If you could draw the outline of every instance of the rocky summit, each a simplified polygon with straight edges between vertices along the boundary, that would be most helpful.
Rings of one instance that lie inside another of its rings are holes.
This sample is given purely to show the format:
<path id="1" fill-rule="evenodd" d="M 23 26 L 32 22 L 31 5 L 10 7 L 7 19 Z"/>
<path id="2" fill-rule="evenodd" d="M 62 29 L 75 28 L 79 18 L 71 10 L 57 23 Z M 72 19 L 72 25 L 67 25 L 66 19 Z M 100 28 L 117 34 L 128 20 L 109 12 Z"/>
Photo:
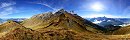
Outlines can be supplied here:
<path id="1" fill-rule="evenodd" d="M 92 22 L 89 21 L 84 19 L 84 18 L 81 17 L 76 14 L 71 13 L 73 12 L 68 12 L 63 9 L 60 10 L 54 13 L 50 12 L 40 14 L 32 16 L 32 17 L 19 23 L 19 22 L 9 20 L 9 21 L 5 23 L 0 25 L 0 40 L 119 40 L 126 39 L 130 40 L 127 38 L 130 38 L 129 35 L 130 37 L 129 28 L 130 30 L 129 26 L 127 27 L 119 28 L 119 29 L 108 32 L 107 33 L 107 29 L 102 28 L 102 27 L 92 23 Z"/>

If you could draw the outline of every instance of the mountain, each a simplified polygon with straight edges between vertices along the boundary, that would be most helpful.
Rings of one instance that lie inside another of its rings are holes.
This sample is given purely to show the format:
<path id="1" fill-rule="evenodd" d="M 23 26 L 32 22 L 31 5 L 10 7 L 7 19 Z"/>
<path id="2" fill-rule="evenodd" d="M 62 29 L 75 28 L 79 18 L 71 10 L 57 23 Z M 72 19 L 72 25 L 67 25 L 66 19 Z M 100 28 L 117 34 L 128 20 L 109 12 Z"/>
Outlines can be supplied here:
<path id="1" fill-rule="evenodd" d="M 123 27 L 119 29 L 114 31 L 113 34 L 116 35 L 121 35 L 130 34 L 130 26 L 125 26 L 127 27 Z"/>
<path id="2" fill-rule="evenodd" d="M 88 20 L 92 22 L 101 26 L 109 25 L 120 26 L 124 27 L 130 25 L 130 18 L 108 18 L 104 16 L 104 17 L 91 18 L 85 18 Z"/>
<path id="3" fill-rule="evenodd" d="M 108 30 L 106 31 L 113 31 L 118 29 L 122 27 L 119 25 L 123 25 L 125 23 L 123 22 L 122 22 L 114 18 L 108 18 L 104 16 L 104 17 L 91 18 L 87 19 L 92 22 L 93 22 L 93 23 L 98 25 L 106 29 Z"/>
<path id="4" fill-rule="evenodd" d="M 5 20 L 7 21 L 12 20 L 18 23 L 19 23 L 27 19 L 28 18 L 9 18 Z"/>
<path id="5" fill-rule="evenodd" d="M 1 40 L 77 40 L 92 39 L 107 39 L 104 35 L 103 37 L 101 33 L 102 31 L 98 29 L 93 27 L 93 26 L 97 26 L 98 28 L 98 25 L 94 24 L 89 21 L 86 20 L 75 14 L 72 14 L 62 9 L 57 12 L 53 13 L 49 12 L 50 13 L 39 14 L 34 16 L 29 19 L 26 20 L 21 23 L 18 23 L 14 21 L 9 20 L 9 21 L 1 25 L 2 28 L 0 29 L 2 30 L 1 33 L 2 33 L 7 31 L 8 32 L 3 35 L 2 36 L 0 39 Z"/>
<path id="6" fill-rule="evenodd" d="M 62 9 L 54 13 L 50 12 L 41 14 L 35 15 L 29 19 L 25 20 L 22 24 L 24 24 L 22 25 L 28 28 L 30 28 L 34 30 L 36 30 L 40 28 L 50 28 L 54 29 L 63 28 L 68 29 L 72 29 L 73 31 L 82 32 L 88 31 L 88 33 L 92 33 L 90 32 L 95 33 L 101 32 L 101 30 L 98 30 L 95 28 L 92 27 L 95 26 L 99 27 L 99 26 L 94 24 L 91 22 L 86 20 L 75 14 L 72 14 Z"/>
<path id="7" fill-rule="evenodd" d="M 0 18 L 0 24 L 4 23 L 6 21 Z"/>
<path id="8" fill-rule="evenodd" d="M 26 20 L 26 18 L 0 18 L 0 24 L 2 24 L 10 20 L 20 23 L 21 22 L 24 20 Z"/>
<path id="9" fill-rule="evenodd" d="M 121 25 L 119 26 L 125 27 L 130 25 L 130 18 L 115 18 L 113 19 L 118 20 L 124 23 L 125 24 Z"/>
<path id="10" fill-rule="evenodd" d="M 113 18 L 101 17 L 96 17 L 98 18 L 93 18 L 89 19 L 90 21 L 101 26 L 109 25 L 113 25 L 118 26 L 124 24 L 124 23 L 120 21 Z"/>
<path id="11" fill-rule="evenodd" d="M 122 22 L 126 24 L 130 24 L 130 18 L 114 18 L 114 19 Z"/>
<path id="12" fill-rule="evenodd" d="M 130 38 L 129 27 L 130 26 L 126 27 L 122 27 L 115 30 L 113 30 L 109 32 L 107 30 L 109 29 L 104 28 L 101 26 L 99 26 L 85 19 L 84 19 L 76 14 L 73 14 L 62 9 L 54 13 L 50 12 L 46 13 L 44 13 L 32 16 L 31 18 L 27 19 L 22 22 L 19 23 L 19 22 L 11 20 L 8 20 L 7 22 L 0 25 L 0 40 L 119 40 L 126 39 Z M 118 26 L 109 25 L 111 29 L 111 27 L 117 28 L 116 27 Z"/>

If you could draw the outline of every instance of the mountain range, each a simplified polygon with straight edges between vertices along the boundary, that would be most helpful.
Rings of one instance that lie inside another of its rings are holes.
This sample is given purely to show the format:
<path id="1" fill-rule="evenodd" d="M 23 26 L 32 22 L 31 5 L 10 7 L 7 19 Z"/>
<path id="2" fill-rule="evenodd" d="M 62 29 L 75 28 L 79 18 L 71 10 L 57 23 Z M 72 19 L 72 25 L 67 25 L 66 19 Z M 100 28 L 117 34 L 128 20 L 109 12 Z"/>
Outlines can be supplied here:
<path id="1" fill-rule="evenodd" d="M 9 20 L 6 22 L 0 25 L 0 40 L 116 40 L 129 39 L 130 37 L 129 38 L 130 34 L 129 36 L 130 33 L 129 31 L 130 27 L 129 29 L 130 26 L 123 27 L 117 26 L 111 26 L 110 24 L 110 28 L 113 27 L 115 28 L 112 30 L 110 30 L 106 28 L 103 28 L 106 26 L 102 26 L 92 23 L 92 22 L 81 17 L 76 14 L 73 14 L 70 12 L 65 11 L 67 10 L 61 9 L 58 11 L 53 13 L 53 12 L 42 13 L 40 14 L 35 15 L 28 19 L 23 20 L 19 22 L 18 22 L 14 20 Z M 122 23 L 124 22 L 116 21 L 115 19 L 111 19 L 113 23 L 116 22 Z M 100 18 L 101 20 L 99 21 L 104 21 L 104 19 Z M 107 20 L 106 21 L 107 17 L 106 19 L 105 17 L 105 22 L 109 20 Z"/>
<path id="2" fill-rule="evenodd" d="M 123 25 L 126 26 L 127 25 L 130 24 L 130 18 L 108 18 L 104 16 L 105 17 L 101 17 L 91 18 L 85 18 L 88 20 L 94 23 L 104 27 L 104 26 L 108 25 L 121 26 Z M 127 24 L 125 25 L 123 24 Z"/>
<path id="3" fill-rule="evenodd" d="M 23 22 L 21 21 L 28 19 L 26 18 L 0 18 L 0 24 L 2 24 L 10 20 L 12 20 L 18 22 Z"/>

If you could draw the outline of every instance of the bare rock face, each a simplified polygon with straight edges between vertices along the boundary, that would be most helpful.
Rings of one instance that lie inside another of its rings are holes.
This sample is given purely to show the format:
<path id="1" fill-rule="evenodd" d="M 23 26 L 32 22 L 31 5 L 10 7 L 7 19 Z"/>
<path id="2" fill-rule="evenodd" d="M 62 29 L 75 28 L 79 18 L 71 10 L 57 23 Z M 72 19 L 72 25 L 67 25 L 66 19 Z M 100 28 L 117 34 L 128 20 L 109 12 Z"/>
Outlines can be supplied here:
<path id="1" fill-rule="evenodd" d="M 32 16 L 32 18 L 34 18 L 45 19 L 49 18 L 53 15 L 52 12 L 47 12 L 49 13 L 45 13 Z"/>
<path id="2" fill-rule="evenodd" d="M 36 30 L 40 28 L 55 28 L 53 29 L 58 28 L 62 28 L 69 29 L 79 32 L 83 32 L 88 31 L 92 33 L 95 33 L 100 32 L 102 31 L 95 29 L 97 28 L 94 28 L 92 27 L 96 25 L 92 25 L 94 24 L 90 22 L 75 14 L 72 14 L 62 9 L 60 10 L 59 11 L 54 13 L 54 15 L 52 12 L 41 14 L 36 15 L 27 20 L 26 19 L 23 23 L 23 27 L 24 26 L 28 28 L 32 28 L 30 29 Z"/>

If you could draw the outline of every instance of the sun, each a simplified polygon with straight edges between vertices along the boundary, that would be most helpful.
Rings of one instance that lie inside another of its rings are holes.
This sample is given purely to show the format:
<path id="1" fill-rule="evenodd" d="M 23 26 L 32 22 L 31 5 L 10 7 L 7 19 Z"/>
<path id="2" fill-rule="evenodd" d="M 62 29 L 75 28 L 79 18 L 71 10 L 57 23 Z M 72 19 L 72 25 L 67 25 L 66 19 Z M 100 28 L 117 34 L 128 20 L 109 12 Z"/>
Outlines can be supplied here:
<path id="1" fill-rule="evenodd" d="M 95 11 L 100 11 L 104 10 L 104 8 L 103 4 L 102 4 L 99 2 L 95 2 L 95 3 L 91 5 L 91 9 Z"/>

